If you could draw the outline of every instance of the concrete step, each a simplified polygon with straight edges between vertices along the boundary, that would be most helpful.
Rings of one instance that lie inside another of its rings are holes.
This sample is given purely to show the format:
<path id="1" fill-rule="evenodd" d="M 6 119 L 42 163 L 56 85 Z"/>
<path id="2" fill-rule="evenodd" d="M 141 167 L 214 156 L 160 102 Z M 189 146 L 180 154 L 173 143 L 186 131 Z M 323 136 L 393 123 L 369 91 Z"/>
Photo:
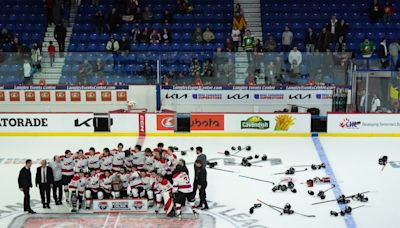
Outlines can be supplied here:
<path id="1" fill-rule="evenodd" d="M 54 63 L 60 63 L 64 64 L 65 60 L 64 58 L 56 57 L 58 56 L 57 52 L 56 55 Z M 42 60 L 42 63 L 50 63 L 50 59 L 49 58 L 45 56 Z"/>
<path id="2" fill-rule="evenodd" d="M 245 11 L 246 20 L 251 18 L 255 18 L 259 19 L 261 17 L 261 13 L 260 12 L 246 13 Z"/>
<path id="3" fill-rule="evenodd" d="M 247 18 L 249 14 L 254 13 L 261 13 L 261 8 L 260 10 L 259 6 L 251 7 L 247 7 L 247 5 L 244 9 L 243 7 L 244 14 L 246 18 Z"/>
<path id="4" fill-rule="evenodd" d="M 58 74 L 56 73 L 60 74 L 62 70 L 62 68 L 53 68 L 49 67 L 51 68 L 43 68 L 42 70 L 42 74 L 52 73 L 53 74 Z"/>
<path id="5" fill-rule="evenodd" d="M 58 63 L 54 62 L 52 67 L 55 68 L 60 68 L 62 69 L 64 65 L 64 63 L 60 62 L 56 62 Z M 46 68 L 51 67 L 50 62 L 45 62 L 44 64 L 44 62 L 41 64 L 43 68 Z"/>
<path id="6" fill-rule="evenodd" d="M 262 32 L 262 28 L 261 27 L 253 26 L 248 26 L 247 29 L 248 29 L 254 34 L 256 32 Z"/>
<path id="7" fill-rule="evenodd" d="M 47 32 L 54 32 L 54 28 L 56 27 L 47 27 Z M 68 27 L 66 28 L 67 32 L 72 32 L 72 27 Z"/>
<path id="8" fill-rule="evenodd" d="M 247 68 L 248 66 L 247 60 L 246 58 L 246 62 L 235 62 L 235 69 L 240 68 Z"/>
<path id="9" fill-rule="evenodd" d="M 54 31 L 52 32 L 47 32 L 45 33 L 45 37 L 53 37 L 54 35 Z M 72 31 L 68 31 L 70 32 L 67 32 L 67 37 L 72 35 Z"/>
<path id="10" fill-rule="evenodd" d="M 248 23 L 259 22 L 260 22 L 261 19 L 259 18 L 246 18 L 246 20 Z"/>
<path id="11" fill-rule="evenodd" d="M 243 6 L 241 7 L 244 8 L 243 5 L 248 4 L 246 3 L 251 4 L 260 4 L 260 0 L 235 0 L 235 3 L 239 3 Z"/>

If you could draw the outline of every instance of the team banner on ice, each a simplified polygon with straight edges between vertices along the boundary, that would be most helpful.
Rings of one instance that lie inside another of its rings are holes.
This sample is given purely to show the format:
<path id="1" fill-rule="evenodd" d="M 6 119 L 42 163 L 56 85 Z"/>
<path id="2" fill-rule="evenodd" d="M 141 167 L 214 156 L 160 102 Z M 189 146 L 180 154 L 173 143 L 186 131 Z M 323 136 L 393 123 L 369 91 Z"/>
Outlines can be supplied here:
<path id="1" fill-rule="evenodd" d="M 230 89 L 212 89 L 208 90 L 203 88 L 195 90 L 187 90 L 186 87 L 165 87 L 161 92 L 161 99 L 164 104 L 168 105 L 191 104 L 242 104 L 251 105 L 274 104 L 290 104 L 302 106 L 319 105 L 331 105 L 332 103 L 333 90 L 327 86 L 325 89 L 295 90 L 290 90 L 283 87 L 277 90 L 275 87 L 270 88 L 270 87 L 248 90 L 241 89 L 233 87 Z"/>
<path id="2" fill-rule="evenodd" d="M 328 114 L 328 125 L 327 127 L 328 133 L 400 133 L 400 114 L 363 114 L 333 114 Z"/>
<path id="3" fill-rule="evenodd" d="M 93 200 L 93 211 L 96 212 L 146 212 L 148 209 L 148 204 L 147 200 L 135 199 L 117 199 L 115 200 Z"/>

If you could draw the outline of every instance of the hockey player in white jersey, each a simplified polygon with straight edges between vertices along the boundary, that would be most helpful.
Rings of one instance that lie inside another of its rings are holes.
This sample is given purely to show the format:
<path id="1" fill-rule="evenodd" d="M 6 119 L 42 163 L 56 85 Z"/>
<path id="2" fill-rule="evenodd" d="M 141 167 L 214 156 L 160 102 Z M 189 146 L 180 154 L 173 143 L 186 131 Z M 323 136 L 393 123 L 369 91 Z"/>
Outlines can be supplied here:
<path id="1" fill-rule="evenodd" d="M 150 148 L 146 148 L 145 151 L 145 161 L 143 169 L 148 172 L 150 172 L 154 170 L 154 158 L 153 153 Z"/>
<path id="2" fill-rule="evenodd" d="M 153 190 L 154 182 L 156 181 L 155 179 L 150 172 L 144 173 L 146 172 L 141 172 L 140 175 L 141 179 L 143 183 L 143 187 L 144 191 L 142 192 L 140 196 L 143 197 L 144 197 L 145 193 L 147 195 L 148 203 L 148 204 L 150 208 L 154 206 L 154 194 Z"/>
<path id="3" fill-rule="evenodd" d="M 99 171 L 100 167 L 100 152 L 96 152 L 94 148 L 92 146 L 89 150 L 89 152 L 85 153 L 86 158 L 87 156 L 88 162 L 88 166 L 90 172 L 92 170 Z"/>
<path id="4" fill-rule="evenodd" d="M 125 158 L 125 153 L 123 150 L 123 144 L 121 143 L 119 143 L 117 149 L 113 149 L 112 152 L 113 157 L 112 164 L 112 171 L 115 172 L 119 172 L 122 167 L 123 167 Z"/>
<path id="5" fill-rule="evenodd" d="M 72 154 L 73 153 L 69 150 L 66 150 L 64 155 L 62 156 L 60 156 L 62 173 L 62 183 L 64 191 L 64 193 L 66 197 L 66 201 L 69 202 L 69 195 L 68 186 L 74 176 L 74 160 Z"/>
<path id="6" fill-rule="evenodd" d="M 75 175 L 74 176 L 69 184 L 68 188 L 69 190 L 69 195 L 71 196 L 70 200 L 73 213 L 74 212 L 76 212 L 77 208 L 77 200 L 79 203 L 79 208 L 80 210 L 83 206 L 83 198 L 86 186 L 87 185 L 85 176 L 84 171 L 85 170 L 81 170 L 81 172 L 79 172 Z"/>
<path id="7" fill-rule="evenodd" d="M 99 191 L 98 198 L 101 199 L 108 199 L 112 197 L 111 193 L 112 187 L 112 181 L 113 175 L 110 171 L 106 170 L 100 177 L 100 188 L 101 194 Z"/>
<path id="8" fill-rule="evenodd" d="M 127 189 L 128 195 L 134 198 L 139 198 L 140 194 L 143 190 L 143 184 L 142 180 L 140 176 L 140 172 L 138 170 L 136 165 L 132 165 L 132 170 L 129 177 L 129 183 Z"/>
<path id="9" fill-rule="evenodd" d="M 88 173 L 88 159 L 84 154 L 83 150 L 81 148 L 77 153 L 77 155 L 74 160 L 74 170 L 76 173 L 79 172 L 83 171 L 84 173 Z"/>
<path id="10" fill-rule="evenodd" d="M 173 186 L 168 180 L 155 173 L 153 175 L 155 178 L 157 182 L 155 184 L 154 188 L 154 192 L 156 196 L 156 200 L 157 204 L 155 211 L 157 213 L 162 207 L 163 204 L 164 206 L 164 210 L 166 215 L 170 217 L 175 215 L 173 208 L 172 192 Z"/>
<path id="11" fill-rule="evenodd" d="M 181 167 L 178 166 L 175 170 L 173 177 L 173 192 L 175 195 L 174 200 L 175 198 L 175 210 L 178 217 L 181 218 L 181 207 L 185 204 L 186 200 L 187 199 L 191 207 L 192 211 L 195 216 L 197 216 L 197 212 L 195 208 L 195 197 L 192 193 L 193 188 L 188 175 L 183 171 Z"/>
<path id="12" fill-rule="evenodd" d="M 93 199 L 97 199 L 97 197 L 100 187 L 100 174 L 95 171 L 97 170 L 93 169 L 90 172 L 90 176 L 86 178 L 86 184 L 87 184 L 85 192 L 85 205 L 87 209 L 90 209 L 93 202 Z"/>
<path id="13" fill-rule="evenodd" d="M 120 171 L 118 175 L 119 175 L 122 184 L 122 188 L 120 192 L 121 197 L 123 198 L 128 196 L 127 190 L 130 178 L 130 172 L 127 172 L 127 170 L 124 166 Z"/>
<path id="14" fill-rule="evenodd" d="M 144 151 L 141 151 L 142 147 L 140 145 L 136 145 L 134 150 L 131 151 L 131 153 L 132 165 L 136 165 L 139 170 L 143 170 L 143 167 L 145 163 L 146 155 Z"/>
<path id="15" fill-rule="evenodd" d="M 105 148 L 103 149 L 103 153 L 100 157 L 99 164 L 100 162 L 100 171 L 104 173 L 106 171 L 111 171 L 112 167 L 113 156 L 111 154 L 109 148 Z"/>

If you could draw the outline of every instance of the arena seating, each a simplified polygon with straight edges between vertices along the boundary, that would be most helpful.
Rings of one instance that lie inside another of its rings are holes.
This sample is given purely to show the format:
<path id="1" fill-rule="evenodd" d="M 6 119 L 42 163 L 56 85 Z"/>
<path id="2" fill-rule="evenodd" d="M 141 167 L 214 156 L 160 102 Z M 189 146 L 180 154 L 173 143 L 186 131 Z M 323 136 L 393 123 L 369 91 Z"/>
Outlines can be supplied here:
<path id="1" fill-rule="evenodd" d="M 70 52 L 66 58 L 65 64 L 60 83 L 74 83 L 77 79 L 72 75 L 76 75 L 78 69 L 76 65 L 81 63 L 86 55 L 91 62 L 97 58 L 101 58 L 107 64 L 105 68 L 106 81 L 110 80 L 111 83 L 132 83 L 139 84 L 145 81 L 140 75 L 145 61 L 150 61 L 155 72 L 157 59 L 161 59 L 161 73 L 164 74 L 172 70 L 176 72 L 184 71 L 187 74 L 190 62 L 193 57 L 203 60 L 207 58 L 212 58 L 212 54 L 219 47 L 223 47 L 223 41 L 231 29 L 231 24 L 233 8 L 233 0 L 227 0 L 218 1 L 208 0 L 199 0 L 191 1 L 194 6 L 194 13 L 190 14 L 173 14 L 173 23 L 169 24 L 165 24 L 161 23 L 162 15 L 165 10 L 173 11 L 173 1 L 169 0 L 145 0 L 140 2 L 142 8 L 148 6 L 154 14 L 154 23 L 123 23 L 120 33 L 114 34 L 107 33 L 99 34 L 95 33 L 94 15 L 97 10 L 101 10 L 106 17 L 110 12 L 113 6 L 113 1 L 108 0 L 101 2 L 104 4 L 97 6 L 87 5 L 83 5 L 79 8 L 78 13 L 71 38 L 71 43 L 69 47 Z M 139 26 L 140 30 L 146 27 L 159 30 L 166 28 L 170 30 L 172 39 L 172 44 L 130 44 L 131 53 L 126 55 L 119 55 L 116 66 L 110 59 L 112 55 L 106 53 L 106 43 L 112 35 L 118 40 L 124 35 L 129 38 L 128 32 L 136 26 Z M 211 44 L 192 44 L 192 34 L 196 26 L 200 26 L 204 30 L 206 26 L 209 26 L 216 36 L 215 42 Z M 86 80 L 89 82 L 96 82 L 99 78 L 94 75 Z M 84 54 L 87 51 L 94 52 L 90 55 Z"/>
<path id="2" fill-rule="evenodd" d="M 368 13 L 371 1 L 357 0 L 350 1 L 344 0 L 325 0 L 322 2 L 312 2 L 305 0 L 288 0 L 284 1 L 276 0 L 261 0 L 262 6 L 263 33 L 265 38 L 270 34 L 274 35 L 278 43 L 278 47 L 280 47 L 281 35 L 285 25 L 288 25 L 294 34 L 294 42 L 301 50 L 305 50 L 304 45 L 304 34 L 309 26 L 313 27 L 315 32 L 319 33 L 322 27 L 328 23 L 332 15 L 336 14 L 338 20 L 343 19 L 349 24 L 349 31 L 346 37 L 348 49 L 358 54 L 359 45 L 367 35 L 377 46 L 381 37 L 385 37 L 391 40 L 393 36 L 400 35 L 397 31 L 400 27 L 399 14 L 395 13 L 392 18 L 392 24 L 386 24 L 382 22 L 374 24 L 370 24 Z M 392 2 L 396 9 L 396 2 L 392 1 Z M 381 0 L 381 5 L 385 2 Z"/>
<path id="3" fill-rule="evenodd" d="M 44 6 L 41 0 L 0 0 L 0 29 L 7 29 L 15 37 L 19 38 L 21 42 L 31 49 L 33 43 L 40 43 L 42 42 L 46 24 L 46 18 Z M 16 54 L 4 53 L 0 59 L 1 62 L 0 67 L 0 84 L 19 84 L 22 80 L 22 66 L 24 58 L 20 55 Z M 11 44 L 0 44 L 0 49 L 8 53 L 11 49 Z"/>

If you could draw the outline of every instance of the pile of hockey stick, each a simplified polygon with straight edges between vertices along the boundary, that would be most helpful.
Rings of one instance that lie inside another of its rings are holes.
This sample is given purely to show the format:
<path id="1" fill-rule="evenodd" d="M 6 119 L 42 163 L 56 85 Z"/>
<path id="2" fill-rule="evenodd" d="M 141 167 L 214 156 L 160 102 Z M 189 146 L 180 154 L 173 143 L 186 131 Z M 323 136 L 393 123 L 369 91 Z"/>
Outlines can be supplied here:
<path id="1" fill-rule="evenodd" d="M 284 207 L 284 208 L 268 204 L 265 202 L 259 199 L 257 199 L 257 201 L 267 206 L 276 211 L 281 215 L 286 214 L 296 214 L 305 217 L 317 217 L 314 215 L 309 215 L 297 212 L 293 210 L 292 209 L 290 204 L 286 204 Z"/>

